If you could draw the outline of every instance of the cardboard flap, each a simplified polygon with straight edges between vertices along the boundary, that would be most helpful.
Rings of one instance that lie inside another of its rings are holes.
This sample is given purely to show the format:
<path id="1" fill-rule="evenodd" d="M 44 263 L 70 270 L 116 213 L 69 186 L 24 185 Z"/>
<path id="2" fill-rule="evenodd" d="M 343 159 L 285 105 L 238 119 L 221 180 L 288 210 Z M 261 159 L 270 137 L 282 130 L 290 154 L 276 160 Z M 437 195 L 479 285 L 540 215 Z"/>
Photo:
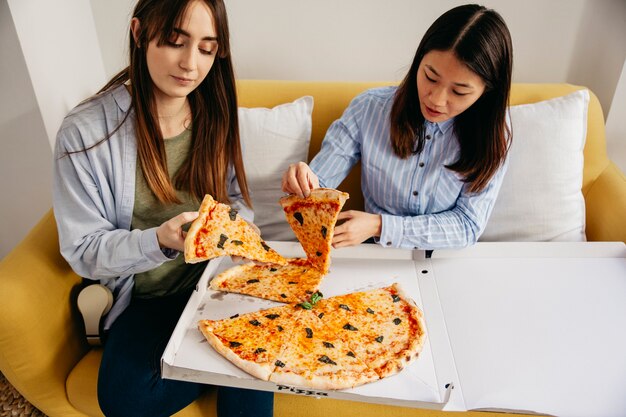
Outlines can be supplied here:
<path id="1" fill-rule="evenodd" d="M 442 251 L 432 259 L 441 304 L 466 407 L 470 410 L 492 409 L 574 416 L 594 416 L 623 415 L 626 410 L 626 397 L 619 392 L 626 374 L 626 336 L 623 331 L 626 314 L 626 247 L 623 243 L 607 244 L 529 244 L 519 243 L 484 247 L 480 244 L 471 249 L 472 257 Z"/>

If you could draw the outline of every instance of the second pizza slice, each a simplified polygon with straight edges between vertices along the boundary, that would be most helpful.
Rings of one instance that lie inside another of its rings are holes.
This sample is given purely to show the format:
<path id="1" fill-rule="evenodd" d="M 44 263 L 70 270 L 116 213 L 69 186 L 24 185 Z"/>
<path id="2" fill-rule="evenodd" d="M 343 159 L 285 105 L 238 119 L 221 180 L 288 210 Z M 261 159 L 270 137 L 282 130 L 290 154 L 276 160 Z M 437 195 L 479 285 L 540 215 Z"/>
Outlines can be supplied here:
<path id="1" fill-rule="evenodd" d="M 297 258 L 287 259 L 288 263 L 284 266 L 265 264 L 260 265 L 254 264 L 248 264 L 240 265 L 230 268 L 213 278 L 210 283 L 210 288 L 214 290 L 244 294 L 266 299 L 288 303 L 298 303 L 306 301 L 318 288 L 324 275 L 311 265 L 307 259 Z"/>
<path id="2" fill-rule="evenodd" d="M 221 320 L 201 320 L 198 324 L 199 329 L 213 348 L 224 357 L 241 369 L 262 380 L 268 380 L 275 367 L 277 358 L 283 347 L 285 341 L 289 339 L 293 326 L 302 310 L 290 305 L 286 305 L 265 310 L 244 314 Z"/>
<path id="3" fill-rule="evenodd" d="M 347 343 L 338 334 L 330 329 L 310 310 L 304 310 L 298 317 L 298 321 L 294 325 L 294 329 L 277 357 L 276 366 L 269 380 L 279 384 L 293 385 L 321 389 L 347 389 L 380 379 L 379 375 L 366 364 L 357 357 Z"/>
<path id="4" fill-rule="evenodd" d="M 320 188 L 311 191 L 310 195 L 304 199 L 292 194 L 280 200 L 288 222 L 302 246 L 308 258 L 314 267 L 326 274 L 329 269 L 331 244 L 338 215 L 349 196 L 348 194 L 334 189 Z"/>
<path id="5" fill-rule="evenodd" d="M 426 329 L 422 312 L 408 296 L 395 284 L 388 287 L 343 295 L 322 300 L 316 305 L 314 310 L 329 327 L 343 338 L 353 350 L 357 357 L 365 362 L 383 378 L 397 373 L 418 356 L 422 349 L 426 336 Z"/>

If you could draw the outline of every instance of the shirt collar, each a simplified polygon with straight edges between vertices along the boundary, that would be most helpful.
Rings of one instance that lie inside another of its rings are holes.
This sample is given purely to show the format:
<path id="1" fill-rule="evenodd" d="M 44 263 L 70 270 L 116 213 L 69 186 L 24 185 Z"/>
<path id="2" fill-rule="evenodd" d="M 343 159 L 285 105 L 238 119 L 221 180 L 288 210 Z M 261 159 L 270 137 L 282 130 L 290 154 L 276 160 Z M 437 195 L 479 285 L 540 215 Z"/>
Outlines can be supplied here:
<path id="1" fill-rule="evenodd" d="M 119 108 L 125 113 L 128 111 L 131 105 L 131 97 L 129 92 L 124 84 L 122 84 L 115 88 L 112 92 L 114 98 Z"/>
<path id="2" fill-rule="evenodd" d="M 425 121 L 426 125 L 426 126 L 439 131 L 444 134 L 447 134 L 449 130 L 454 124 L 454 122 L 455 118 L 451 118 L 447 120 L 439 123 L 435 123 L 427 121 L 428 120 Z"/>

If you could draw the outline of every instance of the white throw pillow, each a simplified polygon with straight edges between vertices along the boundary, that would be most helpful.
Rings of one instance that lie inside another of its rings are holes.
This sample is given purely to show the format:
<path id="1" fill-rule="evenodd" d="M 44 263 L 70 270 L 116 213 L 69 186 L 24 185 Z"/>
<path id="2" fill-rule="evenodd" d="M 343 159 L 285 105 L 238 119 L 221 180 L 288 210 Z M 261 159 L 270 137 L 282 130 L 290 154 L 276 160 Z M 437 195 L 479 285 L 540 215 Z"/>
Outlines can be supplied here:
<path id="1" fill-rule="evenodd" d="M 586 138 L 589 95 L 588 90 L 580 90 L 568 95 L 532 104 L 527 104 L 510 107 L 513 136 L 508 169 L 490 219 L 480 241 L 585 241 L 585 204 L 581 189 L 583 173 L 583 150 Z"/>
<path id="2" fill-rule="evenodd" d="M 313 96 L 304 96 L 291 103 L 281 104 L 271 109 L 265 108 L 239 108 L 239 123 L 244 163 L 255 215 L 254 222 L 260 229 L 264 240 L 295 240 L 295 236 L 287 222 L 283 211 L 278 201 L 285 194 L 281 190 L 281 180 L 283 174 L 290 164 L 300 161 L 307 161 L 312 125 Z"/>

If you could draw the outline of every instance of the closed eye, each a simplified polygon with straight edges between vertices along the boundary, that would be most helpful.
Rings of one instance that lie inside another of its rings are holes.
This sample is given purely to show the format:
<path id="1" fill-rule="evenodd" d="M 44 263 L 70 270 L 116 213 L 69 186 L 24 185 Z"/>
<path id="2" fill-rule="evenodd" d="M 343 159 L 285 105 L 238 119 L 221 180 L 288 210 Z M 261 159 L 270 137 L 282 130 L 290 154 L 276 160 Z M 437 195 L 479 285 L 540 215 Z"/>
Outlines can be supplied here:
<path id="1" fill-rule="evenodd" d="M 166 44 L 171 47 L 175 48 L 179 48 L 183 46 L 183 44 L 181 43 L 179 44 L 174 42 L 168 41 L 166 41 Z"/>
<path id="2" fill-rule="evenodd" d="M 218 47 L 214 46 L 209 49 L 205 48 L 199 48 L 199 50 L 201 54 L 210 56 L 215 54 Z"/>
<path id="3" fill-rule="evenodd" d="M 215 54 L 218 48 L 218 46 L 217 42 L 206 42 L 208 43 L 203 43 L 199 49 L 201 54 L 208 55 L 208 56 L 213 55 Z"/>

